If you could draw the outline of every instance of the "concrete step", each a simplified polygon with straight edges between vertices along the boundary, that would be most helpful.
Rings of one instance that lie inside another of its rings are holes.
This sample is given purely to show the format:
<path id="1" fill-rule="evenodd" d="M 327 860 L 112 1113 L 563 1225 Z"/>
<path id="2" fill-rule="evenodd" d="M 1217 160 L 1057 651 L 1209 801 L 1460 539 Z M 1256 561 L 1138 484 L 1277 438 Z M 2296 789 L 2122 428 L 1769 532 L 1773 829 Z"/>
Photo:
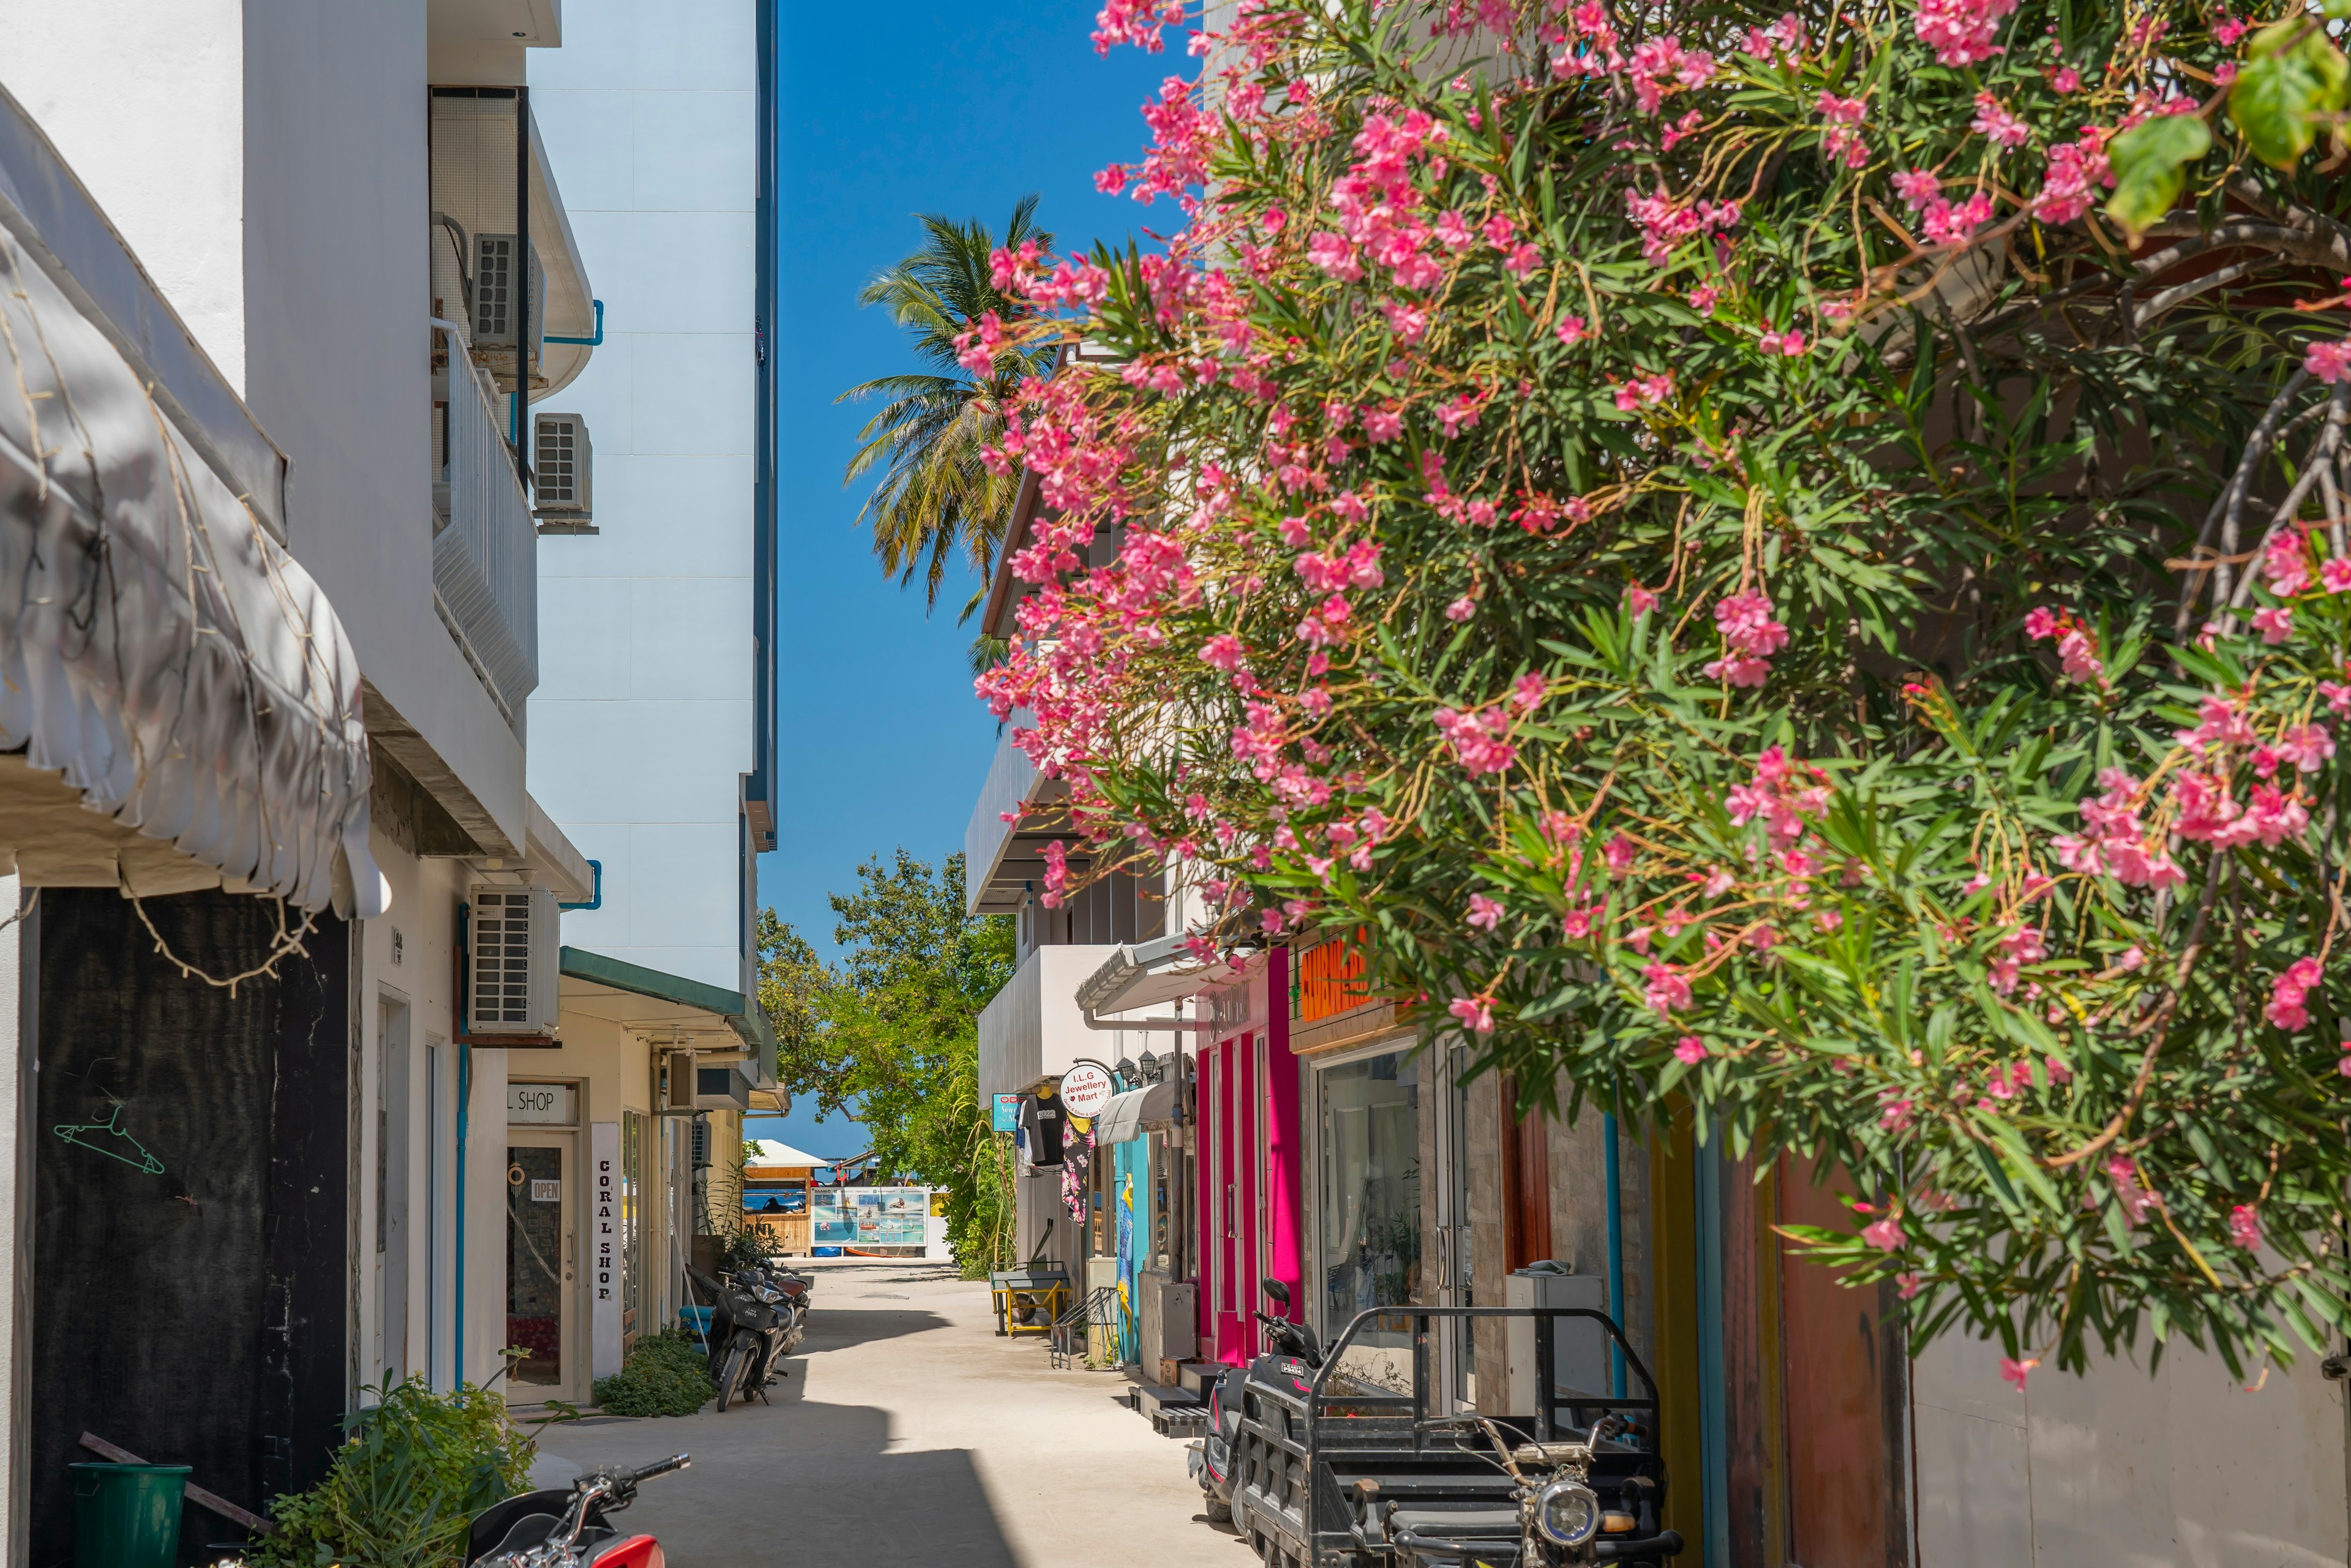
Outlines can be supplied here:
<path id="1" fill-rule="evenodd" d="M 1186 1361 L 1178 1364 L 1179 1385 L 1205 1397 L 1206 1387 L 1221 1375 L 1226 1369 L 1221 1364 Z"/>

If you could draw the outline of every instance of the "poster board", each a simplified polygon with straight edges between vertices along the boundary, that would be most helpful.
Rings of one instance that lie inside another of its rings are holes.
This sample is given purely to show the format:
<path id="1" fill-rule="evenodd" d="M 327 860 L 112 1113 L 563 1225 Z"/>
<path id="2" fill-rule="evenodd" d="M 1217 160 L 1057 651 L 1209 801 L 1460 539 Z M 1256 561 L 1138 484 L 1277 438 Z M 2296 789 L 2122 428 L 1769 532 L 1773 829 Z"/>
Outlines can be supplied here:
<path id="1" fill-rule="evenodd" d="M 820 1187 L 811 1192 L 812 1241 L 817 1248 L 841 1248 L 864 1251 L 887 1249 L 887 1255 L 920 1254 L 927 1249 L 926 1223 L 931 1212 L 932 1189 L 911 1186 Z"/>
<path id="2" fill-rule="evenodd" d="M 590 1125 L 590 1198 L 591 1376 L 601 1378 L 619 1373 L 623 1361 L 620 1213 L 621 1127 L 617 1122 L 597 1122 Z"/>

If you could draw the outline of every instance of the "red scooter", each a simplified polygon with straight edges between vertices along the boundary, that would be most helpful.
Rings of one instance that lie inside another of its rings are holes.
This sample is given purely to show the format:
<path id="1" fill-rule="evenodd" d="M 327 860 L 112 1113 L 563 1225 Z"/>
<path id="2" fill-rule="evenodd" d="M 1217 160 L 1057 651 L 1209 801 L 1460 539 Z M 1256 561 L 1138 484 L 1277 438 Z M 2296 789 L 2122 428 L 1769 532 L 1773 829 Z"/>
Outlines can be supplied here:
<path id="1" fill-rule="evenodd" d="M 688 1467 L 691 1456 L 681 1454 L 635 1470 L 601 1470 L 579 1476 L 569 1490 L 549 1490 L 517 1495 L 501 1501 L 476 1517 L 470 1527 L 466 1562 L 473 1568 L 664 1568 L 665 1558 L 656 1539 L 649 1534 L 623 1534 L 607 1517 L 630 1506 L 641 1481 Z"/>

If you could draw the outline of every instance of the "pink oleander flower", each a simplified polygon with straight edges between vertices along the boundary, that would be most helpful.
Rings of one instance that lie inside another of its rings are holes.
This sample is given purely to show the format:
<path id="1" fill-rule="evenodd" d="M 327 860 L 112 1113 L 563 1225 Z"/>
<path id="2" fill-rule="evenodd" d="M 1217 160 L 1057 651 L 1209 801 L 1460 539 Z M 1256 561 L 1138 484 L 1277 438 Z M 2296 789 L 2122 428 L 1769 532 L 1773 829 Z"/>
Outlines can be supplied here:
<path id="1" fill-rule="evenodd" d="M 2036 640 L 2046 640 L 2055 635 L 2060 624 L 2060 618 L 2057 612 L 2043 605 L 2031 610 L 2024 618 L 2023 628 L 2027 637 Z"/>
<path id="2" fill-rule="evenodd" d="M 1896 1215 L 1889 1214 L 1863 1228 L 1860 1234 L 1865 1240 L 1886 1253 L 1892 1253 L 1900 1249 L 1906 1243 L 1907 1239 Z"/>
<path id="3" fill-rule="evenodd" d="M 1626 599 L 1635 620 L 1638 620 L 1655 609 L 1659 601 L 1659 595 L 1636 584 L 1629 584 L 1626 591 Z"/>
<path id="4" fill-rule="evenodd" d="M 1977 111 L 1970 128 L 2005 150 L 2022 146 L 2031 137 L 2030 128 L 1989 92 L 1979 93 L 1975 101 Z"/>
<path id="5" fill-rule="evenodd" d="M 1674 1048 L 1675 1057 L 1687 1066 L 1695 1066 L 1708 1056 L 1708 1050 L 1703 1040 L 1695 1035 L 1683 1035 L 1677 1042 Z"/>
<path id="6" fill-rule="evenodd" d="M 2304 591 L 2310 581 L 2307 541 L 2298 529 L 2288 528 L 2273 535 L 2264 547 L 2262 570 L 2268 577 L 2270 591 L 2282 598 L 2290 597 Z"/>
<path id="7" fill-rule="evenodd" d="M 1917 1271 L 1906 1271 L 1896 1275 L 1898 1299 L 1906 1301 L 1915 1298 L 1921 1287 L 1921 1277 Z"/>
<path id="8" fill-rule="evenodd" d="M 1937 246 L 1955 246 L 1964 244 L 1992 216 L 1991 201 L 1986 193 L 1978 193 L 1959 204 L 1939 197 L 1928 205 L 1922 219 L 1922 229 L 1928 243 Z"/>
<path id="9" fill-rule="evenodd" d="M 1644 967 L 1643 976 L 1646 982 L 1645 1002 L 1662 1018 L 1668 1017 L 1672 1012 L 1689 1006 L 1693 998 L 1692 989 L 1686 978 L 1663 963 L 1653 963 Z"/>
<path id="10" fill-rule="evenodd" d="M 1447 619 L 1457 623 L 1465 622 L 1472 618 L 1476 612 L 1476 601 L 1474 598 L 1466 595 L 1447 604 L 1444 612 Z"/>
<path id="11" fill-rule="evenodd" d="M 1934 51 L 1939 63 L 1959 68 L 1980 63 L 2005 51 L 1994 42 L 2001 22 L 2016 8 L 2017 0 L 1921 0 L 1914 24 L 1917 36 Z"/>
<path id="12" fill-rule="evenodd" d="M 2232 1208 L 2229 1219 L 2230 1236 L 2232 1244 L 2246 1250 L 2256 1250 L 2263 1242 L 2263 1234 L 2259 1217 L 2254 1207 L 2240 1205 Z"/>
<path id="13" fill-rule="evenodd" d="M 1726 596 L 1714 607 L 1714 615 L 1726 649 L 1724 656 L 1708 664 L 1703 669 L 1707 676 L 1747 687 L 1763 686 L 1769 674 L 1768 658 L 1785 646 L 1789 637 L 1785 625 L 1771 618 L 1773 604 L 1766 595 L 1756 593 Z"/>
<path id="14" fill-rule="evenodd" d="M 1941 186 L 1938 177 L 1928 170 L 1917 169 L 1898 172 L 1892 176 L 1892 183 L 1896 193 L 1914 214 L 1922 212 L 1939 196 Z"/>
<path id="15" fill-rule="evenodd" d="M 1621 878 L 1629 871 L 1637 857 L 1638 848 L 1621 832 L 1611 838 L 1604 848 L 1604 858 L 1611 874 Z"/>
<path id="16" fill-rule="evenodd" d="M 2328 384 L 2341 382 L 2351 371 L 2351 339 L 2312 344 L 2306 351 L 2305 367 L 2315 379 Z"/>
<path id="17" fill-rule="evenodd" d="M 2320 566 L 2320 581 L 2325 591 L 2331 594 L 2351 591 L 2351 558 L 2332 557 L 2323 561 Z"/>
<path id="18" fill-rule="evenodd" d="M 2308 1028 L 2312 1020 L 2305 1004 L 2310 992 L 2323 981 L 2323 966 L 2315 956 L 2306 956 L 2297 960 L 2273 979 L 2273 995 L 2263 1012 L 2270 1023 L 2291 1033 Z"/>
<path id="19" fill-rule="evenodd" d="M 1472 894 L 1466 917 L 1468 924 L 1491 933 L 1497 929 L 1503 913 L 1502 907 L 1497 901 L 1484 894 Z"/>
<path id="20" fill-rule="evenodd" d="M 2253 628 L 2262 632 L 2264 644 L 2276 645 L 2288 642 L 2293 631 L 2293 613 L 2290 608 L 2280 606 L 2267 606 L 2255 611 L 2251 619 Z"/>
<path id="21" fill-rule="evenodd" d="M 1484 999 L 1472 998 L 1455 998 L 1448 1006 L 1448 1013 L 1479 1034 L 1492 1033 L 1494 1022 L 1490 1003 Z"/>
<path id="22" fill-rule="evenodd" d="M 2081 140 L 2051 147 L 2043 184 L 2032 202 L 2032 215 L 2042 223 L 2054 225 L 2070 223 L 2083 216 L 2095 202 L 2098 189 L 2114 183 L 2103 141 L 2086 135 Z"/>
<path id="23" fill-rule="evenodd" d="M 2026 1382 L 2031 1371 L 2041 1364 L 2037 1357 L 2021 1360 L 2002 1356 L 2001 1363 L 2001 1377 L 2011 1384 L 2020 1395 L 2025 1391 Z"/>
<path id="24" fill-rule="evenodd" d="M 1556 328 L 1556 336 L 1562 344 L 1571 348 L 1589 335 L 1583 318 L 1574 315 L 1566 315 L 1562 318 Z"/>

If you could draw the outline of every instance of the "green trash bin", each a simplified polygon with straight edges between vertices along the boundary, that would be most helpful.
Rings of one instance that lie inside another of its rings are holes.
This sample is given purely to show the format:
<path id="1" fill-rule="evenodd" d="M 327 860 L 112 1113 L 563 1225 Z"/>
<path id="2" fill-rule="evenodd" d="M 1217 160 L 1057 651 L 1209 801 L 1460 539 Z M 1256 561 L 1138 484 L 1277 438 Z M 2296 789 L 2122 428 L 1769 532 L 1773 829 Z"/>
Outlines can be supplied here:
<path id="1" fill-rule="evenodd" d="M 76 1568 L 172 1568 L 176 1559 L 182 1521 L 183 1486 L 192 1468 L 185 1466 L 81 1462 L 68 1466 L 74 1474 Z"/>

